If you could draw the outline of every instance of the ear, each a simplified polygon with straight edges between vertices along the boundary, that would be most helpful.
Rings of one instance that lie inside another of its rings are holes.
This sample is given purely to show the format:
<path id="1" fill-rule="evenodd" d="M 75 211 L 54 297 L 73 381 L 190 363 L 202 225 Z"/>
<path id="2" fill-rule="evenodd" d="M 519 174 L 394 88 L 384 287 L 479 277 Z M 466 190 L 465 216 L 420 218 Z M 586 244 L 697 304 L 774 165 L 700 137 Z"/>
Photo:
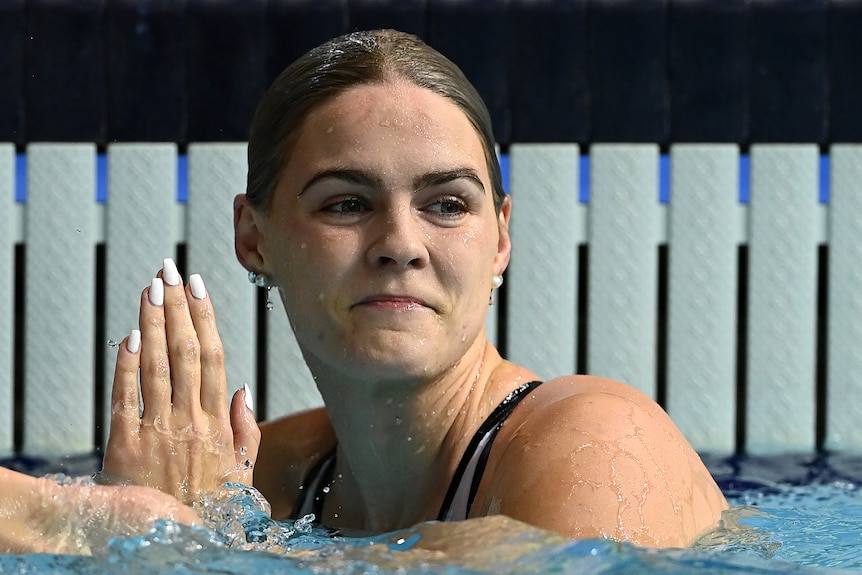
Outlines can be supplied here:
<path id="1" fill-rule="evenodd" d="M 260 273 L 264 266 L 264 259 L 259 247 L 263 236 L 261 230 L 260 220 L 262 216 L 250 203 L 245 194 L 239 194 L 234 199 L 234 215 L 235 249 L 236 256 L 241 265 L 249 271 Z"/>
<path id="2" fill-rule="evenodd" d="M 511 240 L 509 232 L 509 225 L 512 203 L 511 196 L 507 194 L 504 199 L 498 218 L 498 241 L 497 252 L 494 263 L 494 273 L 497 275 L 502 275 L 508 265 L 511 254 Z"/>

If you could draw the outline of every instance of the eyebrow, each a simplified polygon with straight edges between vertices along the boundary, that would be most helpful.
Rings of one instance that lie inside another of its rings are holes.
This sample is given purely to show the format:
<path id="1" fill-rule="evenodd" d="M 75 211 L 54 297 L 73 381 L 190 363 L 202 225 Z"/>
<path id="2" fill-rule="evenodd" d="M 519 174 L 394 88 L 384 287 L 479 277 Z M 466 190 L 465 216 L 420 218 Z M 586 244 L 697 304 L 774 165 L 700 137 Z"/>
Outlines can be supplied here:
<path id="1" fill-rule="evenodd" d="M 471 168 L 457 168 L 459 169 L 447 170 L 425 174 L 414 179 L 414 190 L 420 190 L 427 187 L 446 184 L 446 183 L 460 179 L 465 179 L 476 185 L 484 194 L 486 191 L 485 187 L 478 173 Z"/>
<path id="2" fill-rule="evenodd" d="M 385 186 L 382 180 L 364 171 L 360 170 L 341 168 L 334 168 L 320 171 L 310 178 L 300 191 L 300 196 L 311 187 L 322 180 L 333 179 L 374 189 L 383 189 Z M 431 172 L 416 177 L 413 182 L 413 187 L 415 191 L 434 186 L 442 185 L 455 180 L 465 179 L 477 186 L 484 194 L 486 189 L 478 173 L 473 168 L 456 168 L 456 169 Z"/>
<path id="3" fill-rule="evenodd" d="M 381 180 L 372 176 L 365 171 L 341 168 L 323 170 L 315 174 L 303 187 L 298 194 L 301 195 L 311 187 L 321 180 L 330 179 L 334 179 L 371 188 L 382 188 L 383 184 Z"/>

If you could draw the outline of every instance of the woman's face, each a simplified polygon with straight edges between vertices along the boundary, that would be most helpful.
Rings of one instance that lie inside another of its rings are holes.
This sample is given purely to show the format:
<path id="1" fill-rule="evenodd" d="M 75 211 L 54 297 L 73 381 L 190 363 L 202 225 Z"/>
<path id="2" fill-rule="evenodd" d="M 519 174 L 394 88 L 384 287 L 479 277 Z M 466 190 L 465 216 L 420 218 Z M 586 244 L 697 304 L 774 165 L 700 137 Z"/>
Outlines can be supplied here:
<path id="1" fill-rule="evenodd" d="M 465 115 L 448 99 L 403 81 L 354 87 L 316 109 L 306 118 L 275 193 L 270 212 L 264 217 L 258 247 L 266 272 L 282 290 L 282 297 L 299 342 L 312 369 L 322 366 L 349 375 L 382 379 L 425 379 L 455 365 L 468 349 L 484 343 L 484 326 L 493 276 L 502 273 L 509 261 L 508 202 L 499 216 L 495 211 L 491 184 L 481 140 Z"/>

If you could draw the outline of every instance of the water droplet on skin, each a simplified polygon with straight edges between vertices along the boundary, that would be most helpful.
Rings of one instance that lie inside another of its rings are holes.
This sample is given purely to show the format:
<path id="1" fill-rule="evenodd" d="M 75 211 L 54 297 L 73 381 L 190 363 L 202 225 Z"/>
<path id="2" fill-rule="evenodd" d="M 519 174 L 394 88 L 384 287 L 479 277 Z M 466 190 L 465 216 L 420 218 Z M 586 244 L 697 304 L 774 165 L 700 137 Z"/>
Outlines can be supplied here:
<path id="1" fill-rule="evenodd" d="M 271 311 L 274 309 L 274 305 L 272 300 L 271 298 L 271 294 L 272 286 L 267 286 L 267 297 L 265 306 L 267 311 Z"/>

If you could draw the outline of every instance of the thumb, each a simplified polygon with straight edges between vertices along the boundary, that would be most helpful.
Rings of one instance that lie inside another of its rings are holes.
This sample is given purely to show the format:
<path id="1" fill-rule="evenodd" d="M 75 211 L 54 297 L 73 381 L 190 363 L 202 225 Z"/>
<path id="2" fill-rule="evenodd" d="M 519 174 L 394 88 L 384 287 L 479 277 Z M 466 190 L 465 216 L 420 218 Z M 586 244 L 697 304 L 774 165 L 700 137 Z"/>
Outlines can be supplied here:
<path id="1" fill-rule="evenodd" d="M 249 470 L 248 479 L 246 483 L 251 484 L 252 470 L 258 455 L 261 437 L 261 432 L 254 418 L 253 409 L 254 404 L 251 392 L 247 384 L 243 388 L 234 393 L 231 401 L 230 414 L 230 420 L 233 433 L 233 439 L 236 462 L 238 466 Z"/>

